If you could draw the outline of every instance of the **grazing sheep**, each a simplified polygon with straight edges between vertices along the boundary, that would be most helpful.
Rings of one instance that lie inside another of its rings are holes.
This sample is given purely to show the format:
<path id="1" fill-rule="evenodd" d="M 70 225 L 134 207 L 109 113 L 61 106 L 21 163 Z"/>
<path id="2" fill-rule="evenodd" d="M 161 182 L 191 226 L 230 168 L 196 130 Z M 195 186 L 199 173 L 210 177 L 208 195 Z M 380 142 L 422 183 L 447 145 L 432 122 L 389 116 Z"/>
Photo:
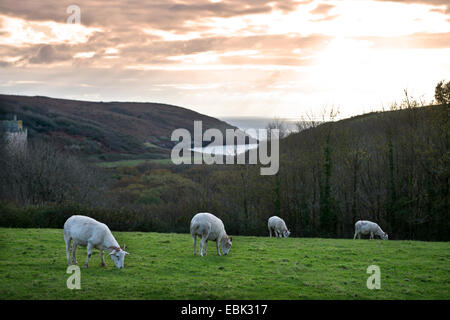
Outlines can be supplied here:
<path id="1" fill-rule="evenodd" d="M 92 254 L 93 248 L 100 250 L 100 254 L 102 266 L 106 265 L 104 260 L 103 253 L 104 250 L 108 251 L 115 265 L 120 269 L 124 267 L 124 257 L 129 253 L 125 251 L 125 244 L 122 250 L 110 230 L 106 225 L 86 216 L 75 215 L 66 220 L 64 227 L 64 238 L 66 246 L 66 253 L 68 265 L 71 265 L 70 257 L 69 253 L 71 244 L 71 240 L 73 240 L 72 255 L 72 263 L 77 265 L 76 258 L 76 249 L 78 245 L 87 246 L 87 259 L 84 267 L 89 267 L 89 259 Z"/>
<path id="2" fill-rule="evenodd" d="M 277 216 L 273 216 L 268 219 L 268 226 L 270 237 L 272 237 L 272 230 L 274 230 L 275 236 L 278 237 L 282 237 L 286 238 L 290 236 L 290 231 L 288 230 L 284 220 L 280 218 Z"/>
<path id="3" fill-rule="evenodd" d="M 223 222 L 218 218 L 212 214 L 208 213 L 197 213 L 191 220 L 190 228 L 190 232 L 193 238 L 194 251 L 194 255 L 196 255 L 196 239 L 197 235 L 201 237 L 200 248 L 200 256 L 206 255 L 208 240 L 216 241 L 216 246 L 218 255 L 221 255 L 219 247 L 219 243 L 221 248 L 224 255 L 227 255 L 232 245 L 232 237 L 227 235 L 224 226 Z M 204 253 L 202 252 L 204 247 Z"/>
<path id="4" fill-rule="evenodd" d="M 370 239 L 374 239 L 374 235 L 378 235 L 381 239 L 386 240 L 388 240 L 388 234 L 383 231 L 378 224 L 373 222 L 364 220 L 360 220 L 355 223 L 355 229 L 354 240 L 358 236 L 359 239 L 361 239 L 361 234 L 364 235 L 370 234 Z"/>

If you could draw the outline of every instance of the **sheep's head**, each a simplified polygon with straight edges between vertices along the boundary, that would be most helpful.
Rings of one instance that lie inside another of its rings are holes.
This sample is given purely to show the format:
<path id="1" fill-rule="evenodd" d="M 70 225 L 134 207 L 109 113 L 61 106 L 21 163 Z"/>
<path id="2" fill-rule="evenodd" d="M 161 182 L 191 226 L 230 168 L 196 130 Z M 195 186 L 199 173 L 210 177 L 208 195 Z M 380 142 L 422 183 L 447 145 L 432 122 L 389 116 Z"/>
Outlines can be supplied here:
<path id="1" fill-rule="evenodd" d="M 389 234 L 385 233 L 380 237 L 384 240 L 388 240 L 388 235 Z"/>
<path id="2" fill-rule="evenodd" d="M 129 254 L 129 253 L 124 250 L 126 248 L 125 244 L 123 247 L 124 249 L 122 249 L 119 247 L 114 247 L 112 251 L 111 250 L 110 255 L 114 263 L 118 269 L 120 269 L 124 267 L 124 262 L 125 256 Z"/>
<path id="3" fill-rule="evenodd" d="M 284 230 L 286 231 L 283 231 L 283 237 L 285 238 L 290 237 L 288 236 L 292 233 L 288 230 Z"/>
<path id="4" fill-rule="evenodd" d="M 232 237 L 230 236 L 226 236 L 226 237 L 222 239 L 222 251 L 224 255 L 226 255 L 228 254 L 230 249 L 231 249 L 232 243 Z"/>

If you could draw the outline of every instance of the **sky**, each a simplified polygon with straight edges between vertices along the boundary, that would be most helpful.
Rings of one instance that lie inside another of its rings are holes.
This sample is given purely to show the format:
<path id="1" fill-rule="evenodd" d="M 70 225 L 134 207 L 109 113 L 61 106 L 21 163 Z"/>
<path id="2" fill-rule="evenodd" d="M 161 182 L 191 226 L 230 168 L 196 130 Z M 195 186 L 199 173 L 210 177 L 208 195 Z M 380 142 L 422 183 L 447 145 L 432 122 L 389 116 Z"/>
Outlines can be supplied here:
<path id="1" fill-rule="evenodd" d="M 450 0 L 331 0 L 327 1 L 307 0 L 123 0 L 116 1 L 83 0 L 1 0 L 0 5 L 0 94 L 36 95 L 91 101 L 129 101 L 166 103 L 181 106 L 215 117 L 246 116 L 296 118 L 309 114 L 318 115 L 325 107 L 339 109 L 341 118 L 389 108 L 392 103 L 401 101 L 405 88 L 411 96 L 429 103 L 432 99 L 437 81 L 450 79 Z M 79 10 L 72 10 L 74 4 Z"/>

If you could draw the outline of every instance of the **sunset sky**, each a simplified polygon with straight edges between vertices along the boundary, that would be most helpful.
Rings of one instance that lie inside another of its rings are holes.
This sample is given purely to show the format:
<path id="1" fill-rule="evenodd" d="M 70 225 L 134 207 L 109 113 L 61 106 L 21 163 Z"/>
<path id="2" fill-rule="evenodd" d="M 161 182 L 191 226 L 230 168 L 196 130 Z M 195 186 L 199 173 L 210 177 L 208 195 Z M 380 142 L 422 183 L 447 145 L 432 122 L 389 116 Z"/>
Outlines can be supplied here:
<path id="1" fill-rule="evenodd" d="M 409 0 L 401 1 L 367 0 L 294 1 L 288 0 L 229 0 L 125 0 L 115 1 L 85 0 L 74 1 L 56 0 L 0 0 L 0 94 L 35 95 L 93 101 L 131 101 L 167 103 L 185 107 L 213 116 L 235 116 L 298 117 L 306 112 L 316 111 L 325 106 L 338 106 L 342 117 L 388 108 L 391 103 L 402 99 L 403 88 L 413 96 L 431 102 L 436 82 L 450 79 L 450 0 Z M 69 5 L 78 5 L 81 11 L 81 24 L 67 24 L 70 13 L 65 12 Z"/>

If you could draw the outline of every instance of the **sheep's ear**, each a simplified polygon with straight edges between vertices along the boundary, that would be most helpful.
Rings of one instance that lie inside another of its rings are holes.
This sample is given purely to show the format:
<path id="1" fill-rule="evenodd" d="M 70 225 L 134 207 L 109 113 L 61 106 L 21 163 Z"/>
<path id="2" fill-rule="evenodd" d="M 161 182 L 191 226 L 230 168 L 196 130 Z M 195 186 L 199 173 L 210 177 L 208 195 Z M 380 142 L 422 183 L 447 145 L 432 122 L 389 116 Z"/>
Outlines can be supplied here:
<path id="1" fill-rule="evenodd" d="M 125 255 L 129 255 L 129 253 L 125 251 L 124 252 Z"/>
<path id="2" fill-rule="evenodd" d="M 114 255 L 116 252 L 115 248 L 110 254 L 110 255 Z"/>
<path id="3" fill-rule="evenodd" d="M 122 248 L 122 250 L 125 250 L 126 249 L 126 245 L 125 242 Z"/>

